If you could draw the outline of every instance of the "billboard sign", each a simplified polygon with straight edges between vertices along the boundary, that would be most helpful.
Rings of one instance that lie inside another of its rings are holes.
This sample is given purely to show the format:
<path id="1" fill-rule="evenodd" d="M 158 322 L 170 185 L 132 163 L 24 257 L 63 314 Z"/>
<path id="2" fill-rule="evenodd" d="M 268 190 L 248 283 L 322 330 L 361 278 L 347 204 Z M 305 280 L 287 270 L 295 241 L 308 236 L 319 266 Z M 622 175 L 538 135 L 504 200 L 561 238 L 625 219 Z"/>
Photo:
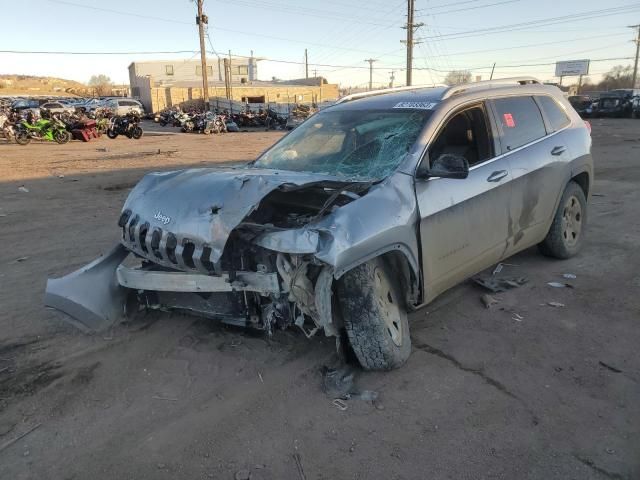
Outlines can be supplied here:
<path id="1" fill-rule="evenodd" d="M 573 60 L 571 61 L 562 61 L 556 63 L 555 76 L 558 77 L 567 76 L 571 76 L 588 75 L 590 60 Z"/>

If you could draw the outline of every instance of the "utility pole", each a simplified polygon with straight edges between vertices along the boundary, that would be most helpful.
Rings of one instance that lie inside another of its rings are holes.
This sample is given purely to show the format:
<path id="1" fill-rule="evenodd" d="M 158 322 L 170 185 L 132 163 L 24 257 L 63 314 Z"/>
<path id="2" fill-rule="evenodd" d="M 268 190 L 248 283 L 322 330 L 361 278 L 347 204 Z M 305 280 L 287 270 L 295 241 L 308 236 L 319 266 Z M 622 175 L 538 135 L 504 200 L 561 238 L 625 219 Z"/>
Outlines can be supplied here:
<path id="1" fill-rule="evenodd" d="M 229 71 L 229 61 L 228 57 L 223 59 L 224 67 L 224 71 L 225 91 L 225 95 L 228 100 L 232 99 L 231 98 L 230 86 Z"/>
<path id="2" fill-rule="evenodd" d="M 634 67 L 631 88 L 636 88 L 636 83 L 638 76 L 638 68 L 640 53 L 640 24 L 632 26 L 628 27 L 630 28 L 637 29 L 637 37 L 634 41 L 636 44 L 636 51 Z"/>
<path id="3" fill-rule="evenodd" d="M 370 58 L 363 61 L 368 62 L 369 62 L 370 68 L 369 88 L 369 92 L 370 91 L 373 89 L 372 85 L 373 81 L 372 83 L 373 66 L 372 66 L 375 61 L 378 61 L 375 59 Z"/>
<path id="4" fill-rule="evenodd" d="M 414 32 L 420 27 L 424 25 L 424 23 L 414 23 L 414 6 L 415 0 L 407 0 L 408 13 L 407 14 L 407 23 L 404 27 L 407 31 L 407 39 L 400 42 L 406 44 L 406 51 L 407 57 L 406 62 L 407 66 L 406 73 L 406 86 L 412 86 L 412 76 L 413 54 L 413 46 L 422 42 L 414 40 Z"/>
<path id="5" fill-rule="evenodd" d="M 232 65 L 232 61 L 231 50 L 228 51 L 229 61 L 228 67 L 229 69 L 229 85 L 230 99 L 233 100 L 233 80 Z M 231 111 L 232 113 L 232 108 Z"/>
<path id="6" fill-rule="evenodd" d="M 204 35 L 204 26 L 208 24 L 208 17 L 203 14 L 203 4 L 204 0 L 197 0 L 197 12 L 196 23 L 198 24 L 200 44 L 201 64 L 202 74 L 203 96 L 205 111 L 209 111 L 210 106 L 209 102 L 208 87 L 206 53 Z"/>
<path id="7" fill-rule="evenodd" d="M 308 61 L 308 53 L 306 47 L 305 50 L 305 78 L 307 79 L 309 78 Z"/>

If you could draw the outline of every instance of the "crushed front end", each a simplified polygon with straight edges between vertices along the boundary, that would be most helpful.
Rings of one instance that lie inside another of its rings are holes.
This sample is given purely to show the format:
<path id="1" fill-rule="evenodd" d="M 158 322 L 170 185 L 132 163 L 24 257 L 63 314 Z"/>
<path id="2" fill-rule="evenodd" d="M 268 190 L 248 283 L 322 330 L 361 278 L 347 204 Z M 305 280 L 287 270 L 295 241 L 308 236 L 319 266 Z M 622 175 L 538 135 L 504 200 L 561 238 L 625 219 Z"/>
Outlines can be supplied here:
<path id="1" fill-rule="evenodd" d="M 360 198 L 370 187 L 370 183 L 340 181 L 315 175 L 254 169 L 199 169 L 149 174 L 133 189 L 124 206 L 118 222 L 121 233 L 120 245 L 103 257 L 63 278 L 48 280 L 45 303 L 70 315 L 74 324 L 87 332 L 107 329 L 132 309 L 176 310 L 216 319 L 229 324 L 260 329 L 270 334 L 274 329 L 297 325 L 308 337 L 323 329 L 326 335 L 338 335 L 340 317 L 332 314 L 331 288 L 335 268 L 315 256 L 325 242 L 333 241 L 329 234 L 312 225 L 340 207 Z"/>

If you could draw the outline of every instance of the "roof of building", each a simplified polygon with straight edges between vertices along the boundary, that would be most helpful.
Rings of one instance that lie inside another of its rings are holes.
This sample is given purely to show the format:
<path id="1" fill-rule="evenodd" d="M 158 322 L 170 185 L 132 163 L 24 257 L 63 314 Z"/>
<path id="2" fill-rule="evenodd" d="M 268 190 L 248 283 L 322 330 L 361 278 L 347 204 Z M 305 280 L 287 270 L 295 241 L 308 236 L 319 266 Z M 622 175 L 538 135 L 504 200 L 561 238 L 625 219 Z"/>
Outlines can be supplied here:
<path id="1" fill-rule="evenodd" d="M 316 87 L 319 85 L 308 85 L 284 82 L 272 82 L 255 80 L 243 83 L 235 82 L 232 84 L 232 88 L 285 88 L 289 87 L 293 88 L 310 87 Z M 192 88 L 202 88 L 202 81 L 190 81 L 166 82 L 155 82 L 156 86 L 163 87 Z M 225 83 L 218 80 L 213 81 L 209 80 L 208 83 L 209 88 L 225 88 Z"/>

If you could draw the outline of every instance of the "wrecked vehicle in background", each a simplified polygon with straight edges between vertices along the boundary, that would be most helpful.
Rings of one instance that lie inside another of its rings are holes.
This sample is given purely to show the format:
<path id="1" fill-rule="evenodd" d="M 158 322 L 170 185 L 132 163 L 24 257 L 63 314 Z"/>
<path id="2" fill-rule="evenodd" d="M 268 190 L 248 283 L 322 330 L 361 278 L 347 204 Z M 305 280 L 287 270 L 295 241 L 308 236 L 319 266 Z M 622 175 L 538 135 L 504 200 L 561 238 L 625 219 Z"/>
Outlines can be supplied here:
<path id="1" fill-rule="evenodd" d="M 512 254 L 538 243 L 543 253 L 562 259 L 575 255 L 580 249 L 593 173 L 589 130 L 558 89 L 524 78 L 436 88 L 414 87 L 352 95 L 314 115 L 245 167 L 221 169 L 205 168 L 147 174 L 129 194 L 118 222 L 122 241 L 110 253 L 64 278 L 48 280 L 45 303 L 69 314 L 76 325 L 86 330 L 102 330 L 118 321 L 131 304 L 161 310 L 179 310 L 269 332 L 296 325 L 308 338 L 319 332 L 348 342 L 364 369 L 389 369 L 403 365 L 412 350 L 406 313 L 424 305 L 455 284 Z"/>

